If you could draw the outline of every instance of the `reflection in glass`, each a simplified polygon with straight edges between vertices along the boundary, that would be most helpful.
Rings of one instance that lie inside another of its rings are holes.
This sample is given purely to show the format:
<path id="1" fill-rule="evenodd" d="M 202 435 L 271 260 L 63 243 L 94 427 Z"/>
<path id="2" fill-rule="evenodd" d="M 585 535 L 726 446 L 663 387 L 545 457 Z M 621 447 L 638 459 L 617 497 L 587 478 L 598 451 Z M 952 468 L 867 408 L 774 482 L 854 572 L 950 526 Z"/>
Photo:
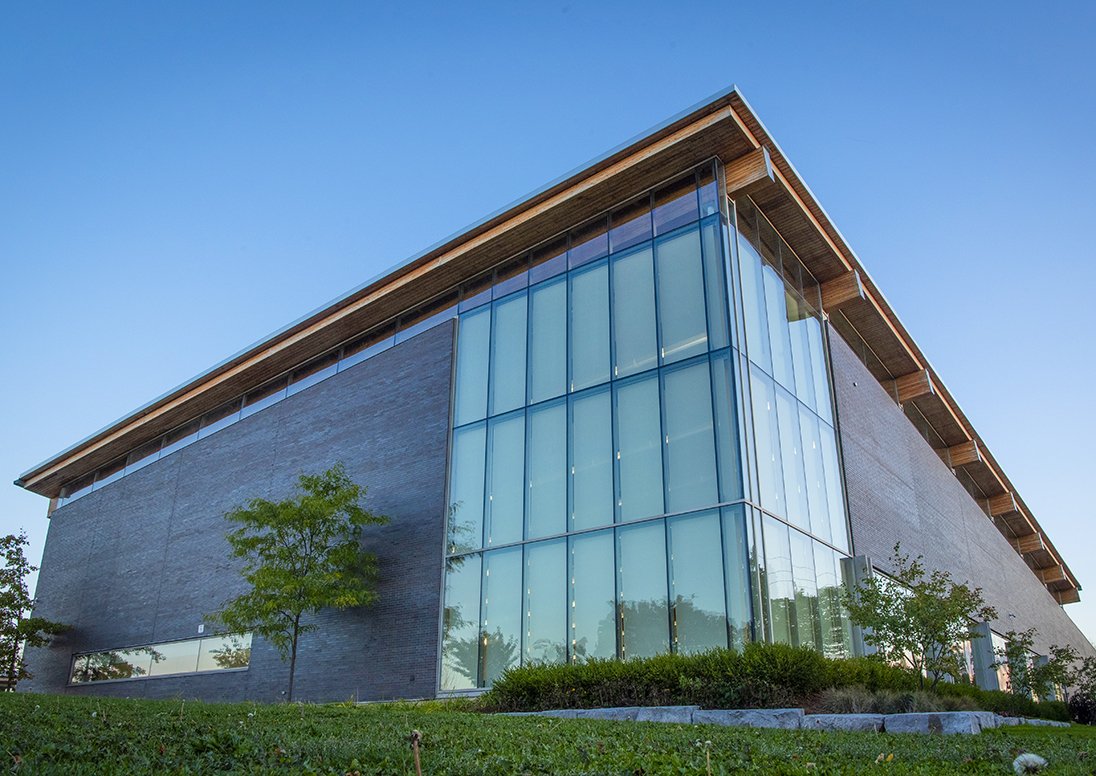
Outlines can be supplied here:
<path id="1" fill-rule="evenodd" d="M 237 421 L 240 417 L 241 399 L 236 399 L 208 413 L 202 417 L 198 438 L 202 439 Z"/>
<path id="2" fill-rule="evenodd" d="M 766 303 L 767 321 L 772 360 L 772 375 L 779 384 L 790 390 L 795 390 L 790 337 L 788 325 L 787 296 L 783 280 L 778 270 L 766 263 L 762 268 L 762 274 Z"/>
<path id="3" fill-rule="evenodd" d="M 602 216 L 572 230 L 570 235 L 571 245 L 568 256 L 569 267 L 574 268 L 603 257 L 608 253 L 607 217 Z"/>
<path id="4" fill-rule="evenodd" d="M 481 557 L 478 553 L 448 558 L 446 562 L 444 605 L 442 633 L 442 661 L 441 686 L 443 690 L 471 689 L 477 686 L 479 673 Z"/>
<path id="5" fill-rule="evenodd" d="M 659 410 L 659 389 L 657 376 L 653 376 L 617 385 L 617 427 L 619 479 L 619 519 L 625 521 L 663 513 L 662 438 Z"/>
<path id="6" fill-rule="evenodd" d="M 526 398 L 526 333 L 527 325 L 526 294 L 519 294 L 494 304 L 490 375 L 490 414 L 495 415 L 523 406 Z"/>
<path id="7" fill-rule="evenodd" d="M 846 519 L 844 493 L 838 456 L 836 437 L 833 429 L 825 423 L 820 423 L 819 427 L 825 471 L 830 523 L 831 543 L 840 550 L 849 552 L 848 529 Z"/>
<path id="8" fill-rule="evenodd" d="M 244 395 L 241 417 L 246 417 L 279 401 L 287 396 L 287 378 L 283 377 L 272 381 L 261 387 Z"/>
<path id="9" fill-rule="evenodd" d="M 814 564 L 813 541 L 806 535 L 795 530 L 790 530 L 790 538 L 793 578 L 795 593 L 794 598 L 797 646 L 821 649 L 821 628 L 818 613 L 818 595 Z"/>
<path id="10" fill-rule="evenodd" d="M 813 409 L 817 408 L 817 402 L 815 397 L 816 377 L 811 354 L 811 339 L 812 322 L 817 323 L 806 304 L 789 294 L 788 298 L 789 314 L 789 323 L 792 358 L 795 377 L 795 393 L 800 400 Z"/>
<path id="11" fill-rule="evenodd" d="M 745 507 L 741 504 L 722 509 L 724 568 L 726 583 L 728 640 L 731 647 L 740 649 L 752 639 L 751 592 L 752 565 L 750 560 L 751 554 L 759 549 L 751 550 L 748 533 Z"/>
<path id="12" fill-rule="evenodd" d="M 577 390 L 609 380 L 610 365 L 609 344 L 609 326 L 608 265 L 603 263 L 595 267 L 571 275 L 570 326 L 571 360 L 571 390 Z"/>
<path id="13" fill-rule="evenodd" d="M 695 176 L 691 173 L 675 182 L 655 191 L 653 216 L 655 235 L 661 235 L 696 220 L 699 215 Z"/>
<path id="14" fill-rule="evenodd" d="M 667 511 L 676 512 L 717 503 L 718 499 L 709 367 L 707 359 L 687 367 L 665 371 L 663 375 L 665 397 L 664 403 Z"/>
<path id="15" fill-rule="evenodd" d="M 751 391 L 761 506 L 777 514 L 784 514 L 784 491 L 779 442 L 780 438 L 776 412 L 776 399 L 775 388 L 770 378 L 755 368 L 750 367 Z"/>
<path id="16" fill-rule="evenodd" d="M 151 655 L 152 660 L 149 675 L 153 676 L 169 674 L 193 672 L 197 669 L 200 640 L 191 640 L 189 641 L 175 642 L 157 645 Z"/>
<path id="17" fill-rule="evenodd" d="M 827 364 L 824 341 L 824 335 L 821 322 L 816 318 L 812 317 L 805 320 L 807 336 L 815 383 L 814 393 L 817 411 L 820 417 L 829 424 L 833 425 L 833 412 L 831 396 L 829 372 Z"/>
<path id="18" fill-rule="evenodd" d="M 518 541 L 522 538 L 523 529 L 524 479 L 524 444 L 525 432 L 524 413 L 519 412 L 503 418 L 490 420 L 488 427 L 488 471 L 486 547 Z"/>
<path id="19" fill-rule="evenodd" d="M 571 494 L 572 500 L 571 531 L 612 523 L 613 519 L 613 466 L 610 394 L 606 389 L 573 398 L 571 410 L 572 447 L 571 452 Z"/>
<path id="20" fill-rule="evenodd" d="M 650 247 L 635 252 L 616 256 L 613 261 L 613 316 L 615 347 L 615 376 L 622 377 L 652 368 L 657 365 L 657 344 L 655 314 L 653 255 Z"/>
<path id="21" fill-rule="evenodd" d="M 569 562 L 570 662 L 582 663 L 591 658 L 613 658 L 616 654 L 616 646 L 613 532 L 609 530 L 575 536 L 569 540 L 570 556 Z"/>
<path id="22" fill-rule="evenodd" d="M 484 418 L 487 412 L 487 385 L 491 312 L 490 307 L 485 307 L 471 314 L 462 316 L 459 323 L 456 372 L 456 387 L 454 403 L 454 425 L 461 425 Z"/>
<path id="23" fill-rule="evenodd" d="M 288 395 L 292 395 L 323 380 L 337 372 L 338 366 L 338 352 L 334 351 L 317 358 L 292 371 L 289 376 Z"/>
<path id="24" fill-rule="evenodd" d="M 741 461 L 741 442 L 736 411 L 737 403 L 734 387 L 734 377 L 733 362 L 729 352 L 713 355 L 711 362 L 716 439 L 719 467 L 720 495 L 722 501 L 733 501 L 743 497 L 743 475 Z"/>
<path id="25" fill-rule="evenodd" d="M 828 512 L 829 508 L 826 486 L 821 437 L 819 430 L 819 422 L 816 416 L 804 407 L 800 406 L 800 427 L 810 519 L 811 533 L 827 541 L 832 541 L 831 528 Z"/>
<path id="26" fill-rule="evenodd" d="M 567 658 L 566 642 L 567 628 L 567 543 L 565 539 L 532 543 L 525 546 L 525 619 L 524 662 L 565 663 Z"/>
<path id="27" fill-rule="evenodd" d="M 232 634 L 201 639 L 197 670 L 202 671 L 245 668 L 249 665 L 251 649 L 252 633 Z"/>
<path id="28" fill-rule="evenodd" d="M 810 528 L 806 485 L 803 456 L 801 447 L 802 441 L 799 426 L 799 404 L 789 393 L 778 387 L 776 390 L 778 423 L 785 495 L 785 517 L 792 523 L 806 530 Z"/>
<path id="29" fill-rule="evenodd" d="M 842 603 L 842 587 L 839 566 L 840 557 L 830 549 L 819 543 L 814 542 L 815 571 L 818 590 L 818 605 L 821 634 L 821 650 L 826 657 L 839 658 L 852 656 L 845 643 L 846 617 Z"/>
<path id="30" fill-rule="evenodd" d="M 636 657 L 648 657 L 669 651 L 666 550 L 664 525 L 661 520 L 618 529 L 619 596 L 621 657 L 625 659 Z"/>
<path id="31" fill-rule="evenodd" d="M 457 429 L 453 433 L 453 443 L 450 468 L 450 498 L 447 542 L 450 554 L 482 547 L 484 507 L 486 424 L 482 423 Z"/>
<path id="32" fill-rule="evenodd" d="M 481 643 L 480 659 L 482 668 L 479 679 L 480 686 L 490 686 L 507 668 L 517 665 L 520 659 L 522 619 L 522 547 L 514 547 L 485 553 L 484 559 Z"/>
<path id="33" fill-rule="evenodd" d="M 720 520 L 718 512 L 712 511 L 693 516 L 674 518 L 668 521 L 670 548 L 670 578 L 674 650 L 683 654 L 690 654 L 728 645 L 728 632 L 726 619 Z"/>
<path id="34" fill-rule="evenodd" d="M 650 239 L 652 235 L 650 196 L 646 195 L 631 203 L 623 206 L 612 212 L 610 216 L 611 226 L 609 238 L 611 251 L 618 252 Z"/>
<path id="35" fill-rule="evenodd" d="M 565 400 L 556 403 L 530 408 L 528 412 L 528 490 L 526 502 L 526 538 L 535 538 L 563 533 L 567 530 L 567 408 Z"/>
<path id="36" fill-rule="evenodd" d="M 708 320 L 708 329 L 709 347 L 713 350 L 721 349 L 729 345 L 728 290 L 726 282 L 724 260 L 721 250 L 720 222 L 714 219 L 702 224 L 702 238 Z"/>
<path id="37" fill-rule="evenodd" d="M 796 599 L 790 547 L 788 526 L 766 515 L 762 517 L 765 546 L 765 587 L 767 592 L 770 618 L 771 637 L 774 642 L 795 645 L 797 641 L 795 616 L 796 612 L 795 603 Z"/>
<path id="38" fill-rule="evenodd" d="M 567 390 L 567 286 L 564 277 L 552 282 L 535 287 L 530 291 L 529 378 L 529 402 L 533 403 L 563 395 Z"/>
<path id="39" fill-rule="evenodd" d="M 762 259 L 748 239 L 744 235 L 737 242 L 739 250 L 746 341 L 749 359 L 768 373 L 772 368 L 771 346 L 769 342 L 764 284 L 762 278 Z"/>
<path id="40" fill-rule="evenodd" d="M 665 364 L 705 352 L 708 348 L 706 322 L 704 281 L 699 230 L 694 228 L 672 238 L 656 244 L 658 299 L 662 357 Z"/>

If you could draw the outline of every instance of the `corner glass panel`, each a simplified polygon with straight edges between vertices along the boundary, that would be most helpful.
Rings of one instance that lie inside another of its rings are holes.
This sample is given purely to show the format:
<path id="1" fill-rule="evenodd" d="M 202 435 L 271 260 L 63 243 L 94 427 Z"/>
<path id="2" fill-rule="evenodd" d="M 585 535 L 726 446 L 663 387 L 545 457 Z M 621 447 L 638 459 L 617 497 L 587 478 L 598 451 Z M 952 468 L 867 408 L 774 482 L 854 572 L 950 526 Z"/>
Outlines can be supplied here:
<path id="1" fill-rule="evenodd" d="M 772 358 L 772 375 L 779 384 L 790 390 L 795 390 L 787 307 L 787 295 L 780 272 L 767 264 L 762 267 L 762 275 L 765 291 L 768 329 Z"/>
<path id="2" fill-rule="evenodd" d="M 772 354 L 768 330 L 768 315 L 766 310 L 765 289 L 762 273 L 762 261 L 760 255 L 745 236 L 738 240 L 746 341 L 749 359 L 767 373 L 772 371 Z"/>
<path id="3" fill-rule="evenodd" d="M 200 638 L 188 641 L 174 642 L 157 645 L 151 649 L 151 656 L 152 660 L 149 673 L 150 676 L 196 672 L 200 648 Z"/>
<path id="4" fill-rule="evenodd" d="M 613 523 L 613 464 L 611 410 L 610 393 L 605 389 L 575 397 L 572 401 L 571 412 L 572 439 L 571 444 L 571 530 L 579 530 Z"/>
<path id="5" fill-rule="evenodd" d="M 712 219 L 703 224 L 701 231 L 708 319 L 708 346 L 713 350 L 721 349 L 730 345 L 729 324 L 728 295 L 724 260 L 721 249 L 720 223 L 718 219 Z"/>
<path id="6" fill-rule="evenodd" d="M 553 404 L 533 407 L 528 410 L 528 490 L 526 504 L 527 525 L 526 538 L 536 538 L 564 533 L 567 529 L 567 402 L 561 401 Z"/>
<path id="7" fill-rule="evenodd" d="M 718 195 L 718 188 L 716 176 L 716 167 L 714 163 L 698 170 L 698 180 L 699 184 L 698 191 L 700 203 L 700 217 L 710 216 L 719 212 Z"/>
<path id="8" fill-rule="evenodd" d="M 612 530 L 573 536 L 569 541 L 569 615 L 570 661 L 580 664 L 592 658 L 611 658 L 616 656 L 616 596 L 614 582 L 614 543 Z"/>
<path id="9" fill-rule="evenodd" d="M 736 392 L 734 388 L 734 363 L 729 352 L 714 354 L 711 361 L 715 427 L 719 472 L 720 499 L 725 502 L 744 498 L 741 452 L 742 442 L 738 424 Z"/>
<path id="10" fill-rule="evenodd" d="M 480 605 L 481 573 L 482 560 L 479 553 L 448 558 L 446 564 L 442 641 L 441 689 L 450 691 L 472 689 L 479 685 Z"/>
<path id="11" fill-rule="evenodd" d="M 561 278 L 555 281 L 537 286 L 530 291 L 529 376 L 529 402 L 534 403 L 559 396 L 567 392 L 567 279 Z"/>
<path id="12" fill-rule="evenodd" d="M 813 547 L 814 543 L 808 536 L 792 529 L 790 532 L 797 630 L 797 646 L 819 650 L 821 646 L 821 627 L 818 614 L 817 582 L 815 572 Z"/>
<path id="13" fill-rule="evenodd" d="M 842 590 L 838 555 L 828 548 L 815 541 L 814 548 L 815 571 L 818 591 L 818 606 L 821 631 L 821 650 L 824 655 L 831 658 L 842 658 L 851 656 L 844 643 L 845 615 L 841 602 Z"/>
<path id="14" fill-rule="evenodd" d="M 656 521 L 617 529 L 619 576 L 619 597 L 622 658 L 649 657 L 669 651 L 669 627 L 667 597 L 667 571 L 664 522 Z"/>
<path id="15" fill-rule="evenodd" d="M 618 504 L 620 521 L 624 521 L 663 514 L 662 438 L 659 408 L 659 388 L 657 375 L 616 385 L 617 412 L 616 416 L 619 477 Z"/>
<path id="16" fill-rule="evenodd" d="M 613 305 L 613 334 L 615 342 L 615 377 L 622 377 L 650 369 L 658 365 L 655 306 L 653 255 L 650 246 L 634 252 L 616 255 L 613 259 L 612 291 Z"/>
<path id="17" fill-rule="evenodd" d="M 669 519 L 671 604 L 672 608 L 672 634 L 674 651 L 684 654 L 692 654 L 728 645 L 720 518 L 717 511 Z"/>
<path id="18" fill-rule="evenodd" d="M 790 522 L 806 530 L 810 530 L 809 512 L 803 454 L 801 447 L 802 441 L 799 425 L 799 404 L 788 392 L 778 387 L 776 390 L 778 423 L 785 495 L 785 509 L 783 515 Z"/>
<path id="19" fill-rule="evenodd" d="M 708 351 L 706 323 L 705 293 L 699 229 L 691 230 L 656 244 L 659 317 L 661 340 L 661 353 L 664 364 L 677 361 Z"/>
<path id="20" fill-rule="evenodd" d="M 490 370 L 490 414 L 495 415 L 524 406 L 526 398 L 526 370 L 527 300 L 525 294 L 517 294 L 494 304 L 492 350 Z"/>
<path id="21" fill-rule="evenodd" d="M 454 430 L 452 444 L 447 536 L 448 552 L 455 553 L 482 547 L 483 531 L 485 474 L 486 423 L 473 425 Z"/>
<path id="22" fill-rule="evenodd" d="M 753 414 L 759 483 L 759 494 L 762 507 L 777 514 L 784 514 L 784 492 L 779 425 L 777 421 L 776 396 L 775 388 L 770 378 L 752 366 L 750 371 Z"/>
<path id="23" fill-rule="evenodd" d="M 485 553 L 483 582 L 481 663 L 480 686 L 488 686 L 498 679 L 507 668 L 517 665 L 520 659 L 522 622 L 522 547 L 515 547 Z"/>
<path id="24" fill-rule="evenodd" d="M 609 299 L 608 266 L 604 263 L 583 272 L 571 274 L 570 327 L 571 373 L 571 389 L 575 391 L 608 381 L 610 376 L 609 332 Z"/>
<path id="25" fill-rule="evenodd" d="M 615 253 L 651 239 L 653 235 L 651 213 L 650 196 L 646 195 L 633 202 L 623 206 L 612 212 L 610 216 L 610 250 Z"/>
<path id="26" fill-rule="evenodd" d="M 815 387 L 814 393 L 818 415 L 828 424 L 834 425 L 829 371 L 824 342 L 824 334 L 822 322 L 816 318 L 812 317 L 804 321 L 806 325 L 808 345 L 811 357 Z"/>
<path id="27" fill-rule="evenodd" d="M 656 236 L 664 234 L 699 219 L 699 212 L 695 176 L 692 173 L 675 182 L 655 191 L 654 196 L 653 222 Z"/>
<path id="28" fill-rule="evenodd" d="M 489 346 L 491 323 L 491 309 L 487 307 L 472 314 L 461 316 L 459 323 L 456 372 L 456 382 L 454 406 L 454 425 L 463 425 L 486 417 L 487 409 Z"/>
<path id="29" fill-rule="evenodd" d="M 747 642 L 752 641 L 751 590 L 752 567 L 757 564 L 750 562 L 754 552 L 750 548 L 745 507 L 741 504 L 722 509 L 723 546 L 724 568 L 726 578 L 727 620 L 727 638 L 731 647 L 741 650 Z"/>
<path id="30" fill-rule="evenodd" d="M 198 672 L 205 671 L 235 669 L 249 667 L 252 638 L 251 632 L 244 634 L 230 634 L 201 639 L 197 668 Z"/>
<path id="31" fill-rule="evenodd" d="M 829 508 L 830 528 L 833 545 L 844 552 L 849 552 L 848 529 L 845 510 L 845 500 L 835 433 L 830 426 L 820 422 L 819 427 L 821 439 Z"/>
<path id="32" fill-rule="evenodd" d="M 666 490 L 667 510 L 673 513 L 717 503 L 718 497 L 709 366 L 706 360 L 683 368 L 665 371 L 663 375 L 666 470 Z"/>
<path id="33" fill-rule="evenodd" d="M 809 508 L 811 532 L 818 537 L 832 543 L 832 532 L 829 517 L 829 503 L 827 493 L 825 471 L 822 449 L 822 441 L 819 429 L 819 420 L 808 409 L 800 406 L 800 425 L 806 482 L 806 486 Z"/>
<path id="34" fill-rule="evenodd" d="M 525 419 L 523 411 L 502 418 L 493 419 L 488 423 L 487 518 L 486 547 L 520 541 L 523 535 Z"/>
<path id="35" fill-rule="evenodd" d="M 772 641 L 795 646 L 798 642 L 796 624 L 796 599 L 789 538 L 789 527 L 769 516 L 762 516 L 765 546 L 765 585 L 768 598 L 769 619 Z"/>
<path id="36" fill-rule="evenodd" d="M 811 334 L 811 325 L 817 322 L 807 305 L 790 295 L 787 300 L 789 308 L 789 324 L 793 366 L 795 377 L 795 393 L 800 400 L 812 409 L 817 409 L 817 403 L 815 395 L 816 385 L 815 368 L 812 363 L 810 338 Z"/>
<path id="37" fill-rule="evenodd" d="M 523 659 L 526 664 L 533 663 L 556 664 L 565 663 L 567 659 L 567 604 L 568 592 L 567 569 L 567 540 L 558 540 L 532 543 L 525 546 L 525 626 Z"/>

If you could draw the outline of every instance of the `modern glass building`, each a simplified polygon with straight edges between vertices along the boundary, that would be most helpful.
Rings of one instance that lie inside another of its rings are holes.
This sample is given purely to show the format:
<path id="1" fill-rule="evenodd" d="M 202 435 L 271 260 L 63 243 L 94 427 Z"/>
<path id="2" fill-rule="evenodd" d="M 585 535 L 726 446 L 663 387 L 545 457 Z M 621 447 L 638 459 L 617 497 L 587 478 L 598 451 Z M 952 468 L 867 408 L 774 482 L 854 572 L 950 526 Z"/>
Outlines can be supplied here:
<path id="1" fill-rule="evenodd" d="M 222 514 L 247 497 L 284 495 L 297 474 L 342 460 L 393 522 L 369 542 L 381 559 L 381 603 L 372 609 L 320 615 L 320 634 L 298 661 L 298 691 L 314 699 L 417 697 L 479 691 L 513 665 L 696 652 L 759 640 L 807 646 L 837 657 L 860 649 L 840 592 L 866 574 L 884 573 L 893 543 L 980 587 L 1008 620 L 985 625 L 991 633 L 1036 626 L 1044 640 L 1096 654 L 1060 606 L 1078 599 L 1079 584 L 867 274 L 736 89 L 712 98 L 349 293 L 25 473 L 17 483 L 51 498 L 51 524 L 39 585 L 40 613 L 75 625 L 68 636 L 30 655 L 36 690 L 245 698 L 276 698 L 285 672 L 269 645 L 245 633 L 246 649 L 223 649 L 224 638 L 194 628 L 239 582 L 223 541 Z M 970 670 L 985 685 L 998 681 L 975 646 Z M 126 538 L 137 524 L 147 540 L 133 553 Z"/>

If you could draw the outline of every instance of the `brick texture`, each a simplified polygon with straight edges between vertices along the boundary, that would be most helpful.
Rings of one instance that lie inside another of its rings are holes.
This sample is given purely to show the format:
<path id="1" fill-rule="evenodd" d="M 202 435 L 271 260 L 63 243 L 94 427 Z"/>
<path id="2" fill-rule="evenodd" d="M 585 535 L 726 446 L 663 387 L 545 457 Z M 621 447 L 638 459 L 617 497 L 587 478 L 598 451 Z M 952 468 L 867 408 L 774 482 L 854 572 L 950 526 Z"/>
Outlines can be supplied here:
<path id="1" fill-rule="evenodd" d="M 833 374 L 855 553 L 868 555 L 877 567 L 887 570 L 894 543 L 900 542 L 904 553 L 923 555 L 927 566 L 948 571 L 955 578 L 981 587 L 988 603 L 996 608 L 1001 618 L 990 625 L 999 633 L 1036 627 L 1039 635 L 1035 648 L 1044 654 L 1049 644 L 1071 644 L 1083 654 L 1096 656 L 1096 650 L 1043 586 L 953 474 L 843 340 L 835 334 L 830 337 Z"/>
<path id="2" fill-rule="evenodd" d="M 366 507 L 391 517 L 388 526 L 370 529 L 365 543 L 380 559 L 379 602 L 364 609 L 320 612 L 314 620 L 319 629 L 302 637 L 298 660 L 296 698 L 309 701 L 432 697 L 435 692 L 449 400 L 454 324 L 440 325 L 53 512 L 41 566 L 36 613 L 71 625 L 73 629 L 49 647 L 27 652 L 32 678 L 20 684 L 20 690 L 143 697 L 198 697 L 209 700 L 278 700 L 287 685 L 288 669 L 268 643 L 255 639 L 250 667 L 244 671 L 67 686 L 72 653 L 194 637 L 203 616 L 243 589 L 237 561 L 227 553 L 225 512 L 253 497 L 276 499 L 288 496 L 300 472 L 318 472 L 341 460 L 354 480 L 368 487 Z"/>

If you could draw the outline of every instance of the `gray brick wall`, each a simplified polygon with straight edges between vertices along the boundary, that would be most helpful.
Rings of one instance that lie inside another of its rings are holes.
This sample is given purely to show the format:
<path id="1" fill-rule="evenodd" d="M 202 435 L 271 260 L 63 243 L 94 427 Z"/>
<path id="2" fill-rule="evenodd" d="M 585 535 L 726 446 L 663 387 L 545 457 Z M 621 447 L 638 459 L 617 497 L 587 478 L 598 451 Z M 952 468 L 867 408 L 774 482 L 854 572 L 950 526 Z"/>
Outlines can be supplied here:
<path id="1" fill-rule="evenodd" d="M 1072 644 L 1084 655 L 1096 655 L 1096 651 L 951 472 L 839 335 L 830 333 L 833 375 L 845 468 L 852 533 L 856 553 L 868 555 L 877 566 L 886 570 L 895 542 L 900 542 L 904 552 L 923 555 L 928 566 L 950 572 L 957 579 L 982 587 L 987 602 L 996 608 L 1001 618 L 990 625 L 1000 633 L 1035 627 L 1040 635 L 1035 648 L 1044 653 L 1050 644 Z"/>
<path id="2" fill-rule="evenodd" d="M 303 637 L 298 662 L 296 698 L 319 701 L 434 696 L 435 686 L 453 325 L 449 323 L 426 332 L 53 512 L 38 580 L 38 614 L 74 626 L 48 648 L 28 651 L 28 664 L 35 677 L 20 684 L 20 690 L 143 697 L 199 697 L 209 700 L 278 700 L 285 687 L 289 669 L 267 643 L 255 640 L 249 670 L 67 687 L 72 653 L 194 637 L 203 615 L 243 588 L 236 561 L 226 552 L 224 512 L 254 496 L 277 499 L 288 495 L 299 473 L 320 471 L 341 460 L 354 480 L 369 487 L 365 505 L 392 518 L 387 526 L 371 529 L 366 544 L 380 559 L 379 601 L 371 607 L 343 612 L 323 611 L 315 619 L 320 629 Z"/>

